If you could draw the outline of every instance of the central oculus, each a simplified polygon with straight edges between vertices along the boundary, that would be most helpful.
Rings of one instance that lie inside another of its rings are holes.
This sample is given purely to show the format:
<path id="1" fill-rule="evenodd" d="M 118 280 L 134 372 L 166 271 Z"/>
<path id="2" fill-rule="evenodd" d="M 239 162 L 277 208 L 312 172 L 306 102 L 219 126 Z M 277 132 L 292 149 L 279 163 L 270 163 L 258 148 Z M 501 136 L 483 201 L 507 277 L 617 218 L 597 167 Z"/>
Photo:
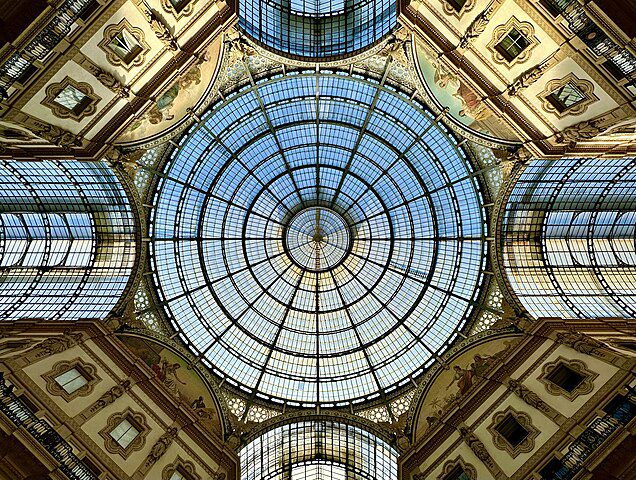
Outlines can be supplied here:
<path id="1" fill-rule="evenodd" d="M 320 272 L 334 269 L 343 261 L 351 250 L 352 237 L 351 230 L 344 218 L 334 211 L 323 207 L 310 207 L 302 210 L 292 218 L 284 233 L 284 246 L 293 262 L 302 268 L 309 271 Z"/>

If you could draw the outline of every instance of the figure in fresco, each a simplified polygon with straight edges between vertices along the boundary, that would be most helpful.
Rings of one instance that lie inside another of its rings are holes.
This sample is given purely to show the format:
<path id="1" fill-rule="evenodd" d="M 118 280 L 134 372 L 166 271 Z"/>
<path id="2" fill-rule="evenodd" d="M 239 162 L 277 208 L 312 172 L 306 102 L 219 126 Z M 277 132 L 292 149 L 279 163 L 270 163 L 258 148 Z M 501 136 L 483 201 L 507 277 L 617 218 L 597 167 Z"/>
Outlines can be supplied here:
<path id="1" fill-rule="evenodd" d="M 474 372 L 470 369 L 464 369 L 458 365 L 454 365 L 453 369 L 455 370 L 454 376 L 449 385 L 450 386 L 456 383 L 459 390 L 459 395 L 463 395 L 471 388 L 473 384 L 472 380 Z"/>
<path id="2" fill-rule="evenodd" d="M 191 408 L 195 410 L 203 409 L 207 407 L 206 406 L 202 396 L 199 396 L 198 398 L 194 400 L 191 404 Z"/>
<path id="3" fill-rule="evenodd" d="M 495 357 L 485 355 L 475 354 L 473 358 L 473 363 L 471 363 L 470 368 L 472 371 L 474 376 L 481 376 L 493 365 L 498 362 Z"/>
<path id="4" fill-rule="evenodd" d="M 179 379 L 176 372 L 181 366 L 177 363 L 169 363 L 166 359 L 162 358 L 160 364 L 153 364 L 151 367 L 159 379 L 177 398 L 181 398 L 178 389 L 177 382 L 183 385 L 187 384 Z"/>
<path id="5" fill-rule="evenodd" d="M 434 78 L 435 83 L 461 102 L 462 108 L 459 112 L 459 116 L 471 118 L 476 121 L 483 120 L 491 116 L 492 112 L 488 108 L 481 98 L 476 94 L 474 90 L 462 82 L 457 75 L 441 65 L 437 65 Z"/>

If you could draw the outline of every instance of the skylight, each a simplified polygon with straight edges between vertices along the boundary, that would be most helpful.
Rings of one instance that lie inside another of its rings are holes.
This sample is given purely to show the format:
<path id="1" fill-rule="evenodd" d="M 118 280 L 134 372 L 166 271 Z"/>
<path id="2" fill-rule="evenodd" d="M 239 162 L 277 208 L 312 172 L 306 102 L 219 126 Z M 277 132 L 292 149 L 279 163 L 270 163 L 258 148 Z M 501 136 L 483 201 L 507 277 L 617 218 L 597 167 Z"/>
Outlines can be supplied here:
<path id="1" fill-rule="evenodd" d="M 370 81 L 334 73 L 295 74 L 262 81 L 215 106 L 181 140 L 166 163 L 157 191 L 151 229 L 154 278 L 165 310 L 180 338 L 218 375 L 246 392 L 294 405 L 337 405 L 376 397 L 422 373 L 424 365 L 445 351 L 469 318 L 480 288 L 486 255 L 486 225 L 481 195 L 462 147 L 427 112 L 406 97 Z"/>

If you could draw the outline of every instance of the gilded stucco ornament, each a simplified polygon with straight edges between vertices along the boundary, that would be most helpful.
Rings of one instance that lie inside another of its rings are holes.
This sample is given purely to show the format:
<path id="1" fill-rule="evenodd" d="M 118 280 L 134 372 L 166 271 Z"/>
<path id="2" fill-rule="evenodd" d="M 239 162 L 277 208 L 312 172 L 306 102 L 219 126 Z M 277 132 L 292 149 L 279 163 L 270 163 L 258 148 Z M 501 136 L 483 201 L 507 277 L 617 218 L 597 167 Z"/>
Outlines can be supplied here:
<path id="1" fill-rule="evenodd" d="M 131 383 L 128 379 L 123 381 L 119 384 L 112 387 L 105 392 L 100 397 L 90 409 L 89 412 L 92 414 L 113 403 L 117 399 L 124 395 L 128 391 L 131 386 Z"/>
<path id="2" fill-rule="evenodd" d="M 556 134 L 556 139 L 558 143 L 566 144 L 571 148 L 575 147 L 577 143 L 587 140 L 591 140 L 607 130 L 608 126 L 603 126 L 599 120 L 586 120 L 565 128 L 562 131 Z"/>
<path id="3" fill-rule="evenodd" d="M 30 353 L 35 354 L 35 359 L 60 353 L 82 343 L 83 339 L 82 333 L 78 332 L 74 332 L 69 329 L 64 331 L 63 336 L 58 336 L 45 339 L 31 349 Z"/>
<path id="4" fill-rule="evenodd" d="M 600 357 L 604 357 L 604 350 L 608 349 L 604 343 L 593 338 L 583 333 L 578 332 L 574 330 L 567 330 L 556 334 L 555 342 L 568 346 L 581 353 L 588 355 Z"/>
<path id="5" fill-rule="evenodd" d="M 514 96 L 524 89 L 534 84 L 538 79 L 542 77 L 546 70 L 547 70 L 553 65 L 554 54 L 541 63 L 523 72 L 508 88 L 508 93 L 512 96 Z"/>
<path id="6" fill-rule="evenodd" d="M 144 155 L 145 150 L 136 150 L 132 152 L 127 152 L 125 153 L 116 147 L 112 146 L 102 155 L 104 159 L 111 168 L 122 168 L 133 180 L 141 165 L 138 160 Z"/>
<path id="7" fill-rule="evenodd" d="M 478 459 L 482 461 L 486 466 L 492 469 L 496 467 L 496 465 L 493 459 L 488 452 L 483 442 L 476 437 L 474 433 L 469 430 L 467 426 L 461 424 L 458 428 L 459 434 Z"/>
<path id="8" fill-rule="evenodd" d="M 81 147 L 83 143 L 81 136 L 72 133 L 62 128 L 39 121 L 33 123 L 33 125 L 25 125 L 33 134 L 47 141 L 52 144 L 60 147 L 67 152 L 72 152 L 74 147 Z"/>
<path id="9" fill-rule="evenodd" d="M 471 23 L 464 34 L 461 38 L 458 47 L 460 49 L 465 49 L 477 38 L 484 32 L 492 16 L 496 9 L 495 1 L 493 0 L 488 5 Z"/>
<path id="10" fill-rule="evenodd" d="M 167 47 L 172 51 L 176 51 L 179 50 L 179 46 L 176 40 L 165 21 L 151 9 L 144 3 L 141 7 L 141 11 L 158 39 Z"/>
<path id="11" fill-rule="evenodd" d="M 123 84 L 111 74 L 96 65 L 87 62 L 86 66 L 90 73 L 94 75 L 101 84 L 115 93 L 121 98 L 127 98 L 131 96 L 130 87 Z"/>
<path id="12" fill-rule="evenodd" d="M 145 467 L 148 468 L 159 460 L 166 452 L 170 446 L 176 438 L 178 434 L 178 429 L 175 427 L 169 427 L 166 432 L 159 437 L 159 438 L 151 448 L 150 452 L 147 457 L 145 463 Z"/>

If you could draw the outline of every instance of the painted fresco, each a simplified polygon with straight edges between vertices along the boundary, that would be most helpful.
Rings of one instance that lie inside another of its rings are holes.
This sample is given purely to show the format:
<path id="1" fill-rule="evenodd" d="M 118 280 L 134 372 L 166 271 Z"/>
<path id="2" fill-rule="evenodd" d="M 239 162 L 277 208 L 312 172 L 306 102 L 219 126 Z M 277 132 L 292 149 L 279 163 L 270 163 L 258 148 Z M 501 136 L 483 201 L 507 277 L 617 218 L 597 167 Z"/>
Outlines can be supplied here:
<path id="1" fill-rule="evenodd" d="M 486 132 L 501 138 L 514 140 L 518 139 L 512 130 L 500 121 L 485 101 L 483 101 L 481 95 L 477 92 L 458 75 L 452 71 L 439 60 L 437 54 L 429 51 L 420 43 L 415 43 L 415 50 L 419 68 L 423 78 L 434 96 L 443 106 L 448 108 L 449 114 L 462 123 L 476 130 Z"/>
<path id="2" fill-rule="evenodd" d="M 481 381 L 489 370 L 495 366 L 500 364 L 519 340 L 514 338 L 504 338 L 478 345 L 453 359 L 447 369 L 441 369 L 438 377 L 434 380 L 426 393 L 417 421 L 416 430 L 416 438 L 420 437 L 430 428 L 436 425 L 447 413 L 455 408 L 465 396 L 469 395 L 473 387 Z"/>
<path id="3" fill-rule="evenodd" d="M 143 339 L 127 336 L 119 337 L 132 352 L 142 359 L 179 403 L 184 404 L 193 409 L 200 418 L 204 426 L 220 435 L 221 429 L 220 416 L 215 406 L 215 402 L 205 384 L 194 369 L 189 368 L 186 361 L 171 351 L 156 343 Z"/>
<path id="4" fill-rule="evenodd" d="M 221 40 L 219 39 L 204 51 L 197 63 L 170 83 L 156 98 L 153 105 L 141 116 L 133 121 L 118 140 L 120 143 L 124 143 L 141 140 L 161 133 L 175 125 L 187 114 L 187 110 L 200 102 L 212 80 L 220 58 L 220 52 Z"/>

